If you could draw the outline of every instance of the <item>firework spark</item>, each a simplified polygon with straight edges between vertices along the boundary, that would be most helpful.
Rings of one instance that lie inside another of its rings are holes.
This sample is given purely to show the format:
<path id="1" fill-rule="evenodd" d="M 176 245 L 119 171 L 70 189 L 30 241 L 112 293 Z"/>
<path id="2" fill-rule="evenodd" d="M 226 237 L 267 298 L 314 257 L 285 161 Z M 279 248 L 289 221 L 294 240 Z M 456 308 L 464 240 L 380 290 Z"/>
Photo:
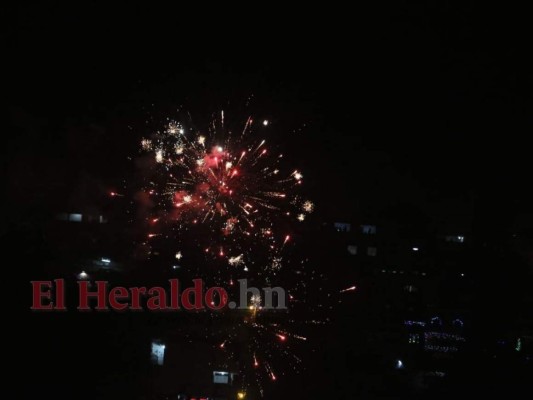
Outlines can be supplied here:
<path id="1" fill-rule="evenodd" d="M 308 213 L 312 213 L 314 210 L 314 206 L 313 202 L 309 201 L 305 201 L 302 206 L 303 211 L 307 212 Z"/>
<path id="2" fill-rule="evenodd" d="M 244 263 L 243 258 L 243 254 L 240 254 L 240 255 L 232 257 L 231 256 L 228 260 L 229 265 L 236 266 L 240 265 Z"/>
<path id="3" fill-rule="evenodd" d="M 342 293 L 350 291 L 354 291 L 356 290 L 356 286 L 355 285 L 348 288 L 341 290 L 340 293 Z"/>

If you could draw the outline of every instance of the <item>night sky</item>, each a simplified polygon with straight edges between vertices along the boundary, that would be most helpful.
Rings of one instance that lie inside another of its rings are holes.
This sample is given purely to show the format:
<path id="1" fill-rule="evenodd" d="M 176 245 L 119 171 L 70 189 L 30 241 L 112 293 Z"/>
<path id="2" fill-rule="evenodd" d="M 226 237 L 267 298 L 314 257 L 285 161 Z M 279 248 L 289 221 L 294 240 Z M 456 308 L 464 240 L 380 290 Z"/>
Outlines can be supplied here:
<path id="1" fill-rule="evenodd" d="M 305 174 L 305 191 L 316 204 L 317 221 L 347 221 L 378 224 L 393 221 L 438 225 L 443 233 L 473 230 L 481 241 L 511 230 L 516 220 L 531 212 L 531 145 L 532 67 L 530 59 L 530 24 L 521 20 L 524 10 L 490 8 L 487 4 L 440 2 L 417 4 L 402 1 L 389 4 L 354 5 L 349 8 L 302 5 L 293 10 L 264 3 L 230 9 L 204 4 L 195 9 L 177 3 L 173 7 L 88 1 L 63 3 L 51 1 L 38 4 L 14 6 L 7 10 L 3 33 L 4 94 L 8 101 L 2 149 L 8 215 L 2 220 L 2 235 L 26 222 L 68 211 L 86 193 L 83 186 L 99 188 L 94 200 L 136 177 L 134 159 L 141 139 L 157 121 L 174 116 L 178 108 L 189 111 L 195 120 L 205 124 L 212 114 L 224 110 L 236 119 L 252 114 L 272 121 L 272 142 L 286 150 L 292 161 Z M 28 290 L 26 275 L 20 285 Z"/>
<path id="2" fill-rule="evenodd" d="M 66 5 L 53 2 L 14 9 L 8 22 L 8 51 L 9 121 L 12 130 L 5 137 L 10 180 L 19 180 L 21 157 L 53 164 L 60 170 L 76 165 L 78 147 L 64 144 L 72 141 L 84 148 L 93 135 L 78 132 L 89 127 L 103 130 L 93 148 L 113 146 L 105 161 L 106 168 L 120 169 L 134 145 L 126 126 L 140 127 L 147 116 L 168 115 L 180 104 L 202 119 L 223 108 L 241 111 L 246 98 L 253 96 L 252 107 L 279 123 L 286 143 L 293 143 L 295 161 L 306 170 L 310 187 L 328 196 L 317 200 L 327 217 L 349 218 L 362 213 L 372 214 L 399 203 L 413 205 L 426 213 L 449 206 L 452 214 L 472 213 L 472 203 L 480 213 L 502 211 L 525 193 L 529 174 L 527 136 L 529 132 L 531 97 L 530 67 L 519 20 L 515 24 L 502 13 L 495 24 L 493 10 L 445 4 L 429 6 L 399 4 L 378 9 L 362 8 L 348 14 L 339 10 L 301 10 L 296 14 L 274 9 L 242 10 L 229 17 L 177 7 L 167 11 L 156 7 L 98 5 L 93 2 Z M 43 178 L 40 165 L 29 174 L 38 174 L 31 187 L 46 192 L 52 170 Z M 97 157 L 80 167 L 105 180 Z M 297 135 L 290 132 L 306 125 Z"/>

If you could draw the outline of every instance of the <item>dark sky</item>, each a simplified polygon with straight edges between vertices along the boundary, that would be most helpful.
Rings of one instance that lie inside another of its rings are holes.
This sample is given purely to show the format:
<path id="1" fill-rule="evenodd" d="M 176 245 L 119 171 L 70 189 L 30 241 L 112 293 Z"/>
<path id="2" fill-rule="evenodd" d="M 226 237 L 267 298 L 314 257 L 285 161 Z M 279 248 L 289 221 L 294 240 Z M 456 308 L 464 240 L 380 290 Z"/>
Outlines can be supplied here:
<path id="1" fill-rule="evenodd" d="M 140 129 L 147 115 L 168 115 L 180 104 L 201 118 L 221 108 L 236 110 L 253 94 L 253 110 L 276 122 L 285 133 L 282 140 L 305 172 L 309 190 L 314 193 L 325 216 L 347 218 L 375 215 L 406 203 L 436 218 L 477 213 L 479 218 L 507 219 L 512 210 L 528 209 L 530 202 L 531 65 L 526 44 L 529 27 L 517 18 L 521 11 L 488 9 L 486 5 L 424 5 L 401 2 L 351 10 L 302 7 L 294 12 L 266 4 L 238 10 L 216 9 L 206 5 L 195 11 L 179 5 L 171 8 L 88 2 L 50 3 L 12 8 L 7 15 L 7 46 L 9 118 L 5 152 L 10 190 L 17 202 L 32 197 L 51 202 L 55 189 L 63 196 L 62 180 L 75 182 L 81 172 L 95 176 L 103 186 L 114 184 L 126 171 L 125 157 L 135 148 L 139 134 L 126 128 Z M 307 128 L 295 134 L 290 131 L 305 124 Z"/>

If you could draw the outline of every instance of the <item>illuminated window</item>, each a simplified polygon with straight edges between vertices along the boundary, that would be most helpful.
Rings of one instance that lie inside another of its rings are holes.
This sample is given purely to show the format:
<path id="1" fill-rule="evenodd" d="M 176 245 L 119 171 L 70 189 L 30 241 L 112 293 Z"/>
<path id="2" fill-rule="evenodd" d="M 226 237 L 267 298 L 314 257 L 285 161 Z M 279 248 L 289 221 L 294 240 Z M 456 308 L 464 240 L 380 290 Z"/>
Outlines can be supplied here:
<path id="1" fill-rule="evenodd" d="M 82 220 L 82 214 L 72 213 L 74 214 L 69 214 L 69 221 L 72 222 L 81 222 Z"/>
<path id="2" fill-rule="evenodd" d="M 335 228 L 337 232 L 350 232 L 351 230 L 351 224 L 347 223 L 337 222 L 335 223 L 334 224 L 334 228 Z"/>
<path id="3" fill-rule="evenodd" d="M 229 383 L 230 375 L 228 372 L 222 371 L 213 371 L 213 381 L 214 383 L 223 384 L 227 384 Z"/>
<path id="4" fill-rule="evenodd" d="M 445 237 L 446 242 L 460 243 L 464 243 L 465 239 L 465 237 L 461 235 L 449 235 Z"/>
<path id="5" fill-rule="evenodd" d="M 377 229 L 375 225 L 361 225 L 361 229 L 364 234 L 376 234 Z"/>
<path id="6" fill-rule="evenodd" d="M 151 347 L 151 358 L 153 363 L 157 365 L 162 366 L 164 362 L 165 345 L 161 343 L 157 342 L 152 342 Z"/>
<path id="7" fill-rule="evenodd" d="M 352 255 L 357 255 L 357 246 L 353 245 L 348 245 L 347 248 L 348 252 Z"/>
<path id="8" fill-rule="evenodd" d="M 418 290 L 415 286 L 411 285 L 406 285 L 403 289 L 409 293 L 413 293 L 418 291 Z"/>

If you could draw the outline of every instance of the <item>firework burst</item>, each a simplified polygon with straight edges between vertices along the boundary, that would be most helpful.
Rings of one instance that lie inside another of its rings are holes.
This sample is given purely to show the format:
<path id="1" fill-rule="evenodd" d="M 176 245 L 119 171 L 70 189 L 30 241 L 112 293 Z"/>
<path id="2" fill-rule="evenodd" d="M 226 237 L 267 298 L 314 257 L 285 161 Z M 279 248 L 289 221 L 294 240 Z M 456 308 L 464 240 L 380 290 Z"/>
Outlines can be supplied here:
<path id="1" fill-rule="evenodd" d="M 237 127 L 231 128 L 222 111 L 202 130 L 189 123 L 171 120 L 159 131 L 141 140 L 140 152 L 151 162 L 146 163 L 150 169 L 143 188 L 143 199 L 149 199 L 150 213 L 145 219 L 149 227 L 148 244 L 165 239 L 165 247 L 172 247 L 172 259 L 180 262 L 180 273 L 188 267 L 196 269 L 199 255 L 211 262 L 203 263 L 216 284 L 233 286 L 240 273 L 269 282 L 270 278 L 278 275 L 290 260 L 284 261 L 284 254 L 293 242 L 291 225 L 303 223 L 314 210 L 314 204 L 300 195 L 305 174 L 288 163 L 287 159 L 268 143 L 268 132 L 276 126 L 267 120 L 256 121 L 250 116 Z M 217 339 L 216 351 L 225 353 L 230 360 L 243 349 L 232 351 L 240 341 L 237 333 L 240 329 L 247 331 L 250 362 L 242 367 L 241 376 L 254 377 L 262 396 L 264 384 L 284 378 L 283 366 L 299 371 L 303 362 L 294 354 L 307 338 L 297 334 L 302 325 L 296 324 L 293 329 L 285 324 L 272 323 L 271 317 L 262 306 L 263 298 L 259 295 L 253 295 L 241 320 L 232 319 Z M 299 275 L 297 293 L 305 286 L 303 277 Z M 223 325 L 223 315 L 212 315 L 215 319 L 220 318 Z M 295 302 L 292 294 L 288 300 Z"/>
<path id="2" fill-rule="evenodd" d="M 287 242 L 286 224 L 280 224 L 280 220 L 304 222 L 306 215 L 313 211 L 313 203 L 308 200 L 303 201 L 295 192 L 302 184 L 303 174 L 295 168 L 283 174 L 282 156 L 267 147 L 267 139 L 254 139 L 258 133 L 264 134 L 269 123 L 260 122 L 256 123 L 250 116 L 236 135 L 226 128 L 222 111 L 221 118 L 214 120 L 203 133 L 178 121 L 170 121 L 163 130 L 141 141 L 141 151 L 153 157 L 155 174 L 146 186 L 145 191 L 156 205 L 155 211 L 158 215 L 149 217 L 153 221 L 165 215 L 166 222 L 174 223 L 173 229 L 184 231 L 197 224 L 209 227 L 209 234 L 204 236 L 204 243 L 199 244 L 206 254 L 225 258 L 230 266 L 245 266 L 251 249 L 263 246 L 279 259 L 279 252 Z M 208 249 L 221 249 L 212 252 Z"/>

